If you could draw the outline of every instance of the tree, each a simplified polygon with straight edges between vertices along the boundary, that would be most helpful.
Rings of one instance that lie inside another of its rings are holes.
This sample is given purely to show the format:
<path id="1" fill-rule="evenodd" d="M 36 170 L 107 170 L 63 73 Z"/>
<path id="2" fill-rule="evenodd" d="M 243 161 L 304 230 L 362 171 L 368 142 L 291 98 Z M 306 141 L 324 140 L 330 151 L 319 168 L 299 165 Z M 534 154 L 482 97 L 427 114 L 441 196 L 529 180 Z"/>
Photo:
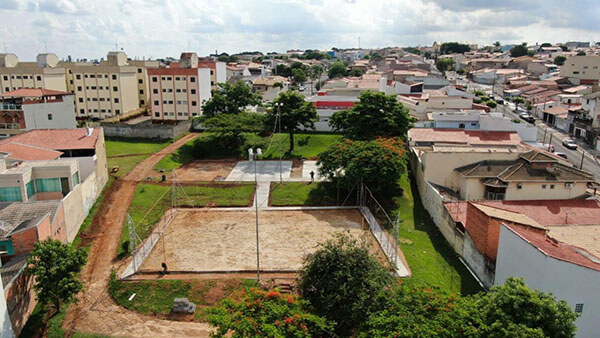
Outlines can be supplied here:
<path id="1" fill-rule="evenodd" d="M 444 73 L 445 71 L 454 69 L 454 60 L 451 58 L 441 58 L 436 61 L 436 66 L 440 72 Z"/>
<path id="2" fill-rule="evenodd" d="M 241 112 L 236 114 L 222 114 L 212 117 L 200 117 L 201 124 L 208 131 L 215 133 L 215 140 L 222 146 L 229 149 L 236 149 L 245 143 L 246 139 L 243 133 L 260 131 L 261 129 L 263 115 L 259 115 L 254 113 Z"/>
<path id="3" fill-rule="evenodd" d="M 328 75 L 331 79 L 333 78 L 346 76 L 347 72 L 347 70 L 346 66 L 342 63 L 338 61 L 335 61 L 330 67 L 328 71 Z"/>
<path id="4" fill-rule="evenodd" d="M 559 55 L 554 58 L 554 64 L 559 65 L 557 66 L 562 66 L 567 59 L 568 58 L 562 55 Z"/>
<path id="5" fill-rule="evenodd" d="M 281 116 L 281 124 L 282 132 L 287 132 L 289 135 L 290 145 L 289 152 L 291 153 L 294 149 L 294 133 L 301 130 L 301 127 L 314 129 L 314 123 L 318 118 L 317 112 L 315 107 L 311 102 L 307 102 L 304 96 L 292 91 L 286 91 L 280 93 L 278 97 L 272 102 L 271 109 L 267 111 L 265 123 L 265 129 L 272 129 L 276 121 L 279 109 Z M 282 104 L 278 109 L 277 104 Z"/>
<path id="6" fill-rule="evenodd" d="M 248 292 L 244 292 L 240 300 L 225 299 L 219 307 L 210 311 L 207 319 L 212 325 L 217 327 L 217 331 L 213 336 L 222 337 L 318 337 L 329 336 L 332 331 L 332 324 L 323 318 L 306 311 L 307 303 L 291 295 L 283 295 L 277 291 L 266 292 L 258 289 L 250 288 Z"/>
<path id="7" fill-rule="evenodd" d="M 381 92 L 364 91 L 359 97 L 359 101 L 349 110 L 338 111 L 333 114 L 329 123 L 335 132 L 341 132 L 347 137 L 354 139 L 371 139 L 377 136 L 383 137 L 398 136 L 404 137 L 411 126 L 412 119 L 409 115 L 408 110 L 404 108 L 402 104 L 398 102 L 396 96 L 392 95 L 386 95 Z"/>
<path id="8" fill-rule="evenodd" d="M 585 51 L 581 50 L 575 55 L 579 56 L 583 56 L 587 55 Z"/>
<path id="9" fill-rule="evenodd" d="M 514 46 L 514 47 L 510 49 L 511 57 L 517 57 L 524 56 L 528 54 L 528 50 L 526 45 L 524 42 L 523 44 Z"/>
<path id="10" fill-rule="evenodd" d="M 362 70 L 358 69 L 354 69 L 350 72 L 350 76 L 357 77 L 363 76 L 361 75 L 363 74 Z"/>
<path id="11" fill-rule="evenodd" d="M 303 69 L 295 68 L 297 69 L 293 69 L 293 79 L 294 83 L 299 84 L 300 84 L 304 83 L 307 79 L 307 77 Z"/>
<path id="12" fill-rule="evenodd" d="M 517 97 L 512 100 L 515 104 L 515 109 L 518 109 L 519 105 L 520 104 L 524 104 L 524 99 L 520 97 Z"/>
<path id="13" fill-rule="evenodd" d="M 457 42 L 447 42 L 442 44 L 440 47 L 440 53 L 443 54 L 448 54 L 457 53 L 462 54 L 471 50 L 470 46 L 466 44 L 462 44 Z"/>
<path id="14" fill-rule="evenodd" d="M 293 76 L 292 69 L 288 66 L 284 64 L 278 64 L 276 67 L 275 71 L 276 75 L 285 77 L 289 77 Z"/>
<path id="15" fill-rule="evenodd" d="M 498 41 L 497 41 L 493 43 L 494 47 L 498 48 L 501 47 L 501 43 Z"/>
<path id="16" fill-rule="evenodd" d="M 565 301 L 559 301 L 551 294 L 528 288 L 522 279 L 510 278 L 501 286 L 494 286 L 489 292 L 476 295 L 473 300 L 473 305 L 480 317 L 483 324 L 481 331 L 482 336 L 495 337 L 508 337 L 518 333 L 518 337 L 574 337 L 576 329 L 574 322 L 577 316 Z"/>
<path id="17" fill-rule="evenodd" d="M 392 186 L 406 170 L 403 149 L 404 144 L 400 138 L 382 138 L 372 141 L 354 141 L 347 139 L 331 145 L 323 152 L 318 155 L 319 174 L 333 181 L 337 181 L 350 190 L 359 182 L 364 182 L 372 191 L 384 192 Z"/>
<path id="18" fill-rule="evenodd" d="M 241 112 L 247 106 L 259 105 L 261 102 L 261 97 L 259 94 L 252 92 L 252 88 L 242 81 L 239 81 L 234 84 L 226 83 L 218 83 L 219 88 L 212 91 L 212 97 L 203 104 L 203 115 L 207 117 L 213 117 L 219 114 L 236 114 Z"/>
<path id="19" fill-rule="evenodd" d="M 30 255 L 25 273 L 35 276 L 35 283 L 33 287 L 36 293 L 39 302 L 45 304 L 49 303 L 53 304 L 56 310 L 55 314 L 60 312 L 61 305 L 72 300 L 77 293 L 82 290 L 83 286 L 77 275 L 85 263 L 87 258 L 87 253 L 82 249 L 76 249 L 69 245 L 63 244 L 59 240 L 48 239 L 35 243 Z"/>
<path id="20" fill-rule="evenodd" d="M 492 100 L 488 100 L 486 103 L 487 106 L 491 108 L 495 108 L 497 107 L 497 103 L 496 102 Z"/>
<path id="21" fill-rule="evenodd" d="M 312 65 L 309 71 L 309 76 L 311 80 L 311 96 L 313 93 L 313 84 L 314 80 L 318 80 L 316 81 L 319 82 L 322 74 L 323 72 L 323 67 L 319 65 Z"/>
<path id="22" fill-rule="evenodd" d="M 375 258 L 369 254 L 369 248 L 365 241 L 360 242 L 346 234 L 340 233 L 332 239 L 320 244 L 316 251 L 305 257 L 303 267 L 300 273 L 299 290 L 304 299 L 309 301 L 315 313 L 336 322 L 336 332 L 341 336 L 349 336 L 367 317 L 369 312 L 375 309 L 374 300 L 381 289 L 392 280 L 390 273 Z"/>
<path id="23" fill-rule="evenodd" d="M 465 306 L 465 300 L 459 296 L 446 294 L 437 287 L 432 287 L 424 285 L 405 285 L 401 280 L 396 284 L 380 293 L 378 299 L 379 309 L 371 313 L 363 325 L 359 337 L 452 337 L 477 336 L 479 324 L 476 316 L 471 316 L 470 311 L 471 307 Z"/>
<path id="24" fill-rule="evenodd" d="M 545 42 L 547 43 L 543 43 L 539 46 L 542 47 L 551 47 L 552 45 L 553 44 L 549 43 Z"/>

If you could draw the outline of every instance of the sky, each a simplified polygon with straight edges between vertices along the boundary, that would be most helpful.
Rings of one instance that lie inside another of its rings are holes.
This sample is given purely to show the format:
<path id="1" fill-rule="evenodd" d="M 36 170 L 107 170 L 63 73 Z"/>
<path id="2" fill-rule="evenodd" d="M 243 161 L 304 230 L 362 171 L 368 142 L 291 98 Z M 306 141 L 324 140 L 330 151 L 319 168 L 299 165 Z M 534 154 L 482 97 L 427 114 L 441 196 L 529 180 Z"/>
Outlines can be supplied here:
<path id="1" fill-rule="evenodd" d="M 54 52 L 62 59 L 69 55 L 74 59 L 80 58 L 97 59 L 105 56 L 109 50 L 122 49 L 132 58 L 160 58 L 168 56 L 178 57 L 182 51 L 194 51 L 201 55 L 217 52 L 235 53 L 244 51 L 283 52 L 289 49 L 308 49 L 355 48 L 359 45 L 364 48 L 429 45 L 434 42 L 453 41 L 487 44 L 499 41 L 503 44 L 578 41 L 600 41 L 600 0 L 333 0 L 46 0 L 0 0 L 0 52 L 16 53 L 21 61 L 34 60 L 37 53 Z"/>

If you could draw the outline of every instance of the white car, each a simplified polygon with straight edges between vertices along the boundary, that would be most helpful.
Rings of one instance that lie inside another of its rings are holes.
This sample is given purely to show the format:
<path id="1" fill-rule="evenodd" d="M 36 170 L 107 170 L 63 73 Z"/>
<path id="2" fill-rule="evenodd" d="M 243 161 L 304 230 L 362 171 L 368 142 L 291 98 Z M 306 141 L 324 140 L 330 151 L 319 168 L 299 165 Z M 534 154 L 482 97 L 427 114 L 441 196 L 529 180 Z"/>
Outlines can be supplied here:
<path id="1" fill-rule="evenodd" d="M 578 145 L 571 139 L 564 139 L 562 142 L 563 146 L 564 146 L 567 148 L 572 150 L 576 150 L 578 147 Z"/>

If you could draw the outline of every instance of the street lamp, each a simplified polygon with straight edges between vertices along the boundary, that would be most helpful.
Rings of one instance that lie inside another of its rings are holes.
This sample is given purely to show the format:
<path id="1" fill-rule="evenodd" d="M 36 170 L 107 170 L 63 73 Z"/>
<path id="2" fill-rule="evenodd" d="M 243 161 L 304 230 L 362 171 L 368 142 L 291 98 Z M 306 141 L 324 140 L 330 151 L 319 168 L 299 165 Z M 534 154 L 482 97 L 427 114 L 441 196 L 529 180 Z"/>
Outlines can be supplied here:
<path id="1" fill-rule="evenodd" d="M 260 282 L 260 264 L 259 243 L 259 238 L 258 215 L 258 190 L 257 173 L 257 169 L 256 164 L 257 156 L 262 155 L 261 148 L 257 148 L 255 153 L 252 148 L 248 148 L 249 159 L 254 162 L 255 190 L 255 208 L 256 230 L 256 251 L 257 273 L 257 281 Z"/>
<path id="2" fill-rule="evenodd" d="M 282 138 L 281 129 L 281 114 L 280 109 L 283 105 L 283 103 L 281 102 L 276 102 L 275 105 L 277 108 L 277 118 L 279 134 L 278 140 L 279 140 L 279 167 L 280 185 L 282 182 L 282 149 L 281 136 Z"/>

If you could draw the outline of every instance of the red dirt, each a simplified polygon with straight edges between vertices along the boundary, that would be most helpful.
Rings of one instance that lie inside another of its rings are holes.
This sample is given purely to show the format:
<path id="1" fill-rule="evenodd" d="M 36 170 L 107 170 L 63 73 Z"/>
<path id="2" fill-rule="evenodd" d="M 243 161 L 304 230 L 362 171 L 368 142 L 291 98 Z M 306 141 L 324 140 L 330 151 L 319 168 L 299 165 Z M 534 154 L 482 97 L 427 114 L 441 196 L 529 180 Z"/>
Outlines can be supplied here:
<path id="1" fill-rule="evenodd" d="M 210 335 L 211 327 L 205 323 L 198 323 L 176 322 L 139 314 L 125 309 L 116 304 L 108 292 L 108 284 L 112 270 L 117 269 L 116 254 L 124 220 L 135 191 L 138 182 L 143 180 L 152 173 L 152 168 L 165 156 L 173 152 L 198 135 L 192 133 L 169 145 L 157 153 L 153 154 L 134 168 L 127 176 L 114 182 L 112 188 L 107 192 L 103 204 L 107 206 L 100 208 L 103 212 L 98 220 L 95 238 L 89 253 L 88 262 L 81 274 L 81 279 L 84 283 L 85 289 L 78 297 L 79 303 L 71 305 L 63 323 L 63 327 L 71 332 L 77 331 L 115 336 L 143 337 L 152 336 L 176 337 L 189 336 L 201 337 Z"/>

